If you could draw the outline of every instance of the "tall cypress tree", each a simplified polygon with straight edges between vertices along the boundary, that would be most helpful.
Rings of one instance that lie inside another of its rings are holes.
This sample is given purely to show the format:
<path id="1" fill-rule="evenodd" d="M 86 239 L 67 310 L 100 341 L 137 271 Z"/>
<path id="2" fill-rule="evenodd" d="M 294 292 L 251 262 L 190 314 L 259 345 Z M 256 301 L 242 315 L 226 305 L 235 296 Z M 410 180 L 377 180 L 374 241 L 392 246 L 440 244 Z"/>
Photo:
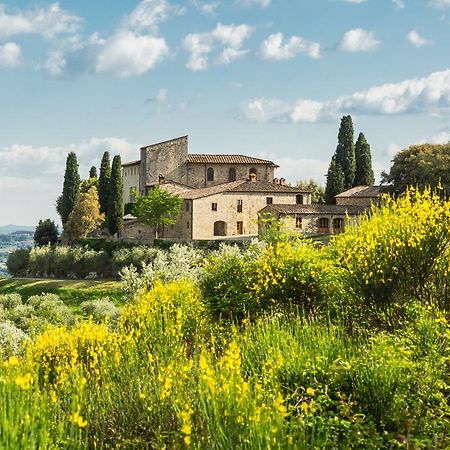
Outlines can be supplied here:
<path id="1" fill-rule="evenodd" d="M 123 182 L 121 170 L 122 168 L 120 155 L 116 155 L 113 159 L 111 174 L 108 206 L 107 219 L 107 226 L 111 235 L 114 235 L 123 229 L 123 217 L 124 213 L 123 192 Z"/>
<path id="2" fill-rule="evenodd" d="M 327 177 L 327 182 L 325 192 L 326 204 L 335 204 L 335 196 L 341 193 L 345 190 L 344 183 L 345 179 L 344 177 L 344 173 L 339 163 L 336 162 L 335 156 L 333 156 L 328 170 Z"/>
<path id="3" fill-rule="evenodd" d="M 78 166 L 76 154 L 74 152 L 70 152 L 67 156 L 62 195 L 57 200 L 57 204 L 56 208 L 61 218 L 63 224 L 67 221 L 69 216 L 73 209 L 80 191 L 80 177 L 78 171 Z"/>
<path id="4" fill-rule="evenodd" d="M 111 173 L 110 158 L 109 152 L 105 151 L 102 158 L 100 169 L 100 173 L 98 183 L 98 189 L 100 208 L 100 212 L 107 214 L 109 198 L 110 184 Z"/>
<path id="5" fill-rule="evenodd" d="M 94 166 L 92 166 L 89 172 L 89 178 L 98 178 L 97 172 L 97 168 Z"/>
<path id="6" fill-rule="evenodd" d="M 363 133 L 360 133 L 357 141 L 355 146 L 356 164 L 356 171 L 354 183 L 354 186 L 363 185 L 373 185 L 375 180 L 374 175 L 372 168 L 372 159 L 371 155 L 370 146 L 367 141 Z"/>
<path id="7" fill-rule="evenodd" d="M 356 166 L 355 156 L 354 133 L 352 119 L 350 115 L 342 116 L 338 137 L 338 144 L 335 155 L 336 155 L 336 163 L 340 165 L 344 174 L 344 190 L 352 188 L 354 183 Z"/>

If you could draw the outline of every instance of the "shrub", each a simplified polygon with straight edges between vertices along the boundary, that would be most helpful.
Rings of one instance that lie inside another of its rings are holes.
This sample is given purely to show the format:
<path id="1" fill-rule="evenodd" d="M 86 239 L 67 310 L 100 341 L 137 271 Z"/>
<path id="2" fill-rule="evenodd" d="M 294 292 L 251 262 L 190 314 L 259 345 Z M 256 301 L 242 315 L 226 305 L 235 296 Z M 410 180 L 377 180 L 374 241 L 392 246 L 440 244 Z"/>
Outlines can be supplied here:
<path id="1" fill-rule="evenodd" d="M 80 303 L 80 308 L 83 313 L 86 317 L 91 317 L 94 321 L 99 323 L 105 321 L 105 319 L 114 323 L 117 321 L 120 315 L 119 309 L 116 307 L 114 303 L 107 298 L 103 298 L 101 299 L 91 300 Z"/>
<path id="2" fill-rule="evenodd" d="M 0 322 L 0 353 L 3 358 L 10 355 L 17 355 L 21 353 L 23 349 L 23 344 L 29 338 L 25 333 L 10 322 L 5 322 Z"/>
<path id="3" fill-rule="evenodd" d="M 29 261 L 30 249 L 16 249 L 8 254 L 6 265 L 9 273 L 13 276 L 26 276 L 28 271 Z"/>

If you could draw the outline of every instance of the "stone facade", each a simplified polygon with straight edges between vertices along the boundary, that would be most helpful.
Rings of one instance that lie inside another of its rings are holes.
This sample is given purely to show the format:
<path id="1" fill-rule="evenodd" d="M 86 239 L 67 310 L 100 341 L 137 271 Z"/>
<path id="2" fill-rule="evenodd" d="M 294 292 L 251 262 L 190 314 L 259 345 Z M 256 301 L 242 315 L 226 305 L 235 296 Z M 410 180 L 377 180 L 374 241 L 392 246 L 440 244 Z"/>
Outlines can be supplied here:
<path id="1" fill-rule="evenodd" d="M 136 189 L 139 193 L 140 189 L 140 161 L 136 161 L 122 165 L 123 184 L 124 204 L 131 203 L 135 200 L 132 195 L 132 189 Z"/>
<path id="2" fill-rule="evenodd" d="M 335 197 L 336 205 L 344 206 L 353 206 L 370 207 L 372 204 L 379 205 L 381 201 L 382 192 L 380 186 L 370 186 L 360 185 L 362 186 L 357 186 L 340 194 Z"/>

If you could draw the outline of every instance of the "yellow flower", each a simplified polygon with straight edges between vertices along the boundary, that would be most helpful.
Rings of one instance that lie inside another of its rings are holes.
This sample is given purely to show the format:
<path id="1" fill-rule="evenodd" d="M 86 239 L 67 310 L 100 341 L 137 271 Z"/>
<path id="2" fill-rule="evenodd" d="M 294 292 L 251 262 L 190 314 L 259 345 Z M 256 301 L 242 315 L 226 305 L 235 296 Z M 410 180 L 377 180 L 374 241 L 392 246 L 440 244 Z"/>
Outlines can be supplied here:
<path id="1" fill-rule="evenodd" d="M 315 390 L 313 388 L 309 387 L 306 390 L 307 395 L 312 396 L 316 395 L 315 394 Z"/>
<path id="2" fill-rule="evenodd" d="M 28 390 L 31 386 L 33 383 L 33 379 L 31 374 L 29 373 L 25 373 L 27 374 L 16 376 L 15 381 L 16 385 L 21 389 L 24 390 Z"/>
<path id="3" fill-rule="evenodd" d="M 19 359 L 15 356 L 10 356 L 7 360 L 3 362 L 3 366 L 6 368 L 10 367 L 14 367 L 18 365 L 19 365 Z"/>
<path id="4" fill-rule="evenodd" d="M 87 421 L 83 419 L 81 415 L 80 416 L 79 411 L 77 411 L 75 412 L 69 416 L 70 421 L 76 425 L 80 428 L 82 428 L 86 427 L 87 423 Z"/>

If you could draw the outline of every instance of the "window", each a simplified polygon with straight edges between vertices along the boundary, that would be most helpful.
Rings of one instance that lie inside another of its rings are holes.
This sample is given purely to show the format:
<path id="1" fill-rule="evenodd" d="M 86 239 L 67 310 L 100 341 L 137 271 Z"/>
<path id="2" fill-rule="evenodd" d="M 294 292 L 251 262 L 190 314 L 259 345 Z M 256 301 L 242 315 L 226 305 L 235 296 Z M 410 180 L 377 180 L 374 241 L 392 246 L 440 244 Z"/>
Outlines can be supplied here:
<path id="1" fill-rule="evenodd" d="M 237 233 L 238 235 L 242 235 L 243 233 L 243 223 L 242 221 L 238 221 L 237 224 Z"/>
<path id="2" fill-rule="evenodd" d="M 190 222 L 188 221 L 187 221 L 187 226 L 188 230 L 190 226 Z"/>
<path id="3" fill-rule="evenodd" d="M 302 229 L 302 218 L 298 216 L 296 218 L 296 228 L 298 229 Z"/>
<path id="4" fill-rule="evenodd" d="M 340 233 L 344 228 L 344 219 L 340 218 L 337 218 L 333 219 L 333 232 L 336 233 Z"/>
<path id="5" fill-rule="evenodd" d="M 135 201 L 135 189 L 137 188 L 133 187 L 130 187 L 129 196 L 130 194 L 130 203 L 134 203 Z"/>
<path id="6" fill-rule="evenodd" d="M 299 194 L 297 195 L 296 196 L 296 204 L 298 204 L 303 205 L 304 203 L 303 195 Z"/>
<path id="7" fill-rule="evenodd" d="M 255 181 L 257 178 L 257 172 L 256 168 L 250 168 L 249 172 L 249 176 L 250 180 L 254 179 Z"/>
<path id="8" fill-rule="evenodd" d="M 230 183 L 231 182 L 236 181 L 236 169 L 232 167 L 232 168 L 229 169 L 228 179 Z"/>
<path id="9" fill-rule="evenodd" d="M 223 221 L 218 221 L 214 223 L 214 236 L 226 236 L 226 223 Z"/>
<path id="10" fill-rule="evenodd" d="M 237 203 L 237 211 L 238 213 L 242 213 L 243 207 L 243 200 L 238 200 Z"/>
<path id="11" fill-rule="evenodd" d="M 191 211 L 190 210 L 190 205 L 189 201 L 186 201 L 185 205 L 186 211 L 187 212 Z"/>
<path id="12" fill-rule="evenodd" d="M 214 181 L 214 169 L 210 167 L 210 168 L 207 169 L 207 181 Z"/>
<path id="13" fill-rule="evenodd" d="M 267 197 L 266 200 L 266 204 L 268 205 L 273 204 L 273 197 Z"/>
<path id="14" fill-rule="evenodd" d="M 217 203 L 212 203 L 212 211 L 217 211 Z"/>
<path id="15" fill-rule="evenodd" d="M 324 232 L 328 232 L 329 230 L 329 219 L 327 218 L 320 218 L 318 222 L 319 227 L 319 231 Z"/>

